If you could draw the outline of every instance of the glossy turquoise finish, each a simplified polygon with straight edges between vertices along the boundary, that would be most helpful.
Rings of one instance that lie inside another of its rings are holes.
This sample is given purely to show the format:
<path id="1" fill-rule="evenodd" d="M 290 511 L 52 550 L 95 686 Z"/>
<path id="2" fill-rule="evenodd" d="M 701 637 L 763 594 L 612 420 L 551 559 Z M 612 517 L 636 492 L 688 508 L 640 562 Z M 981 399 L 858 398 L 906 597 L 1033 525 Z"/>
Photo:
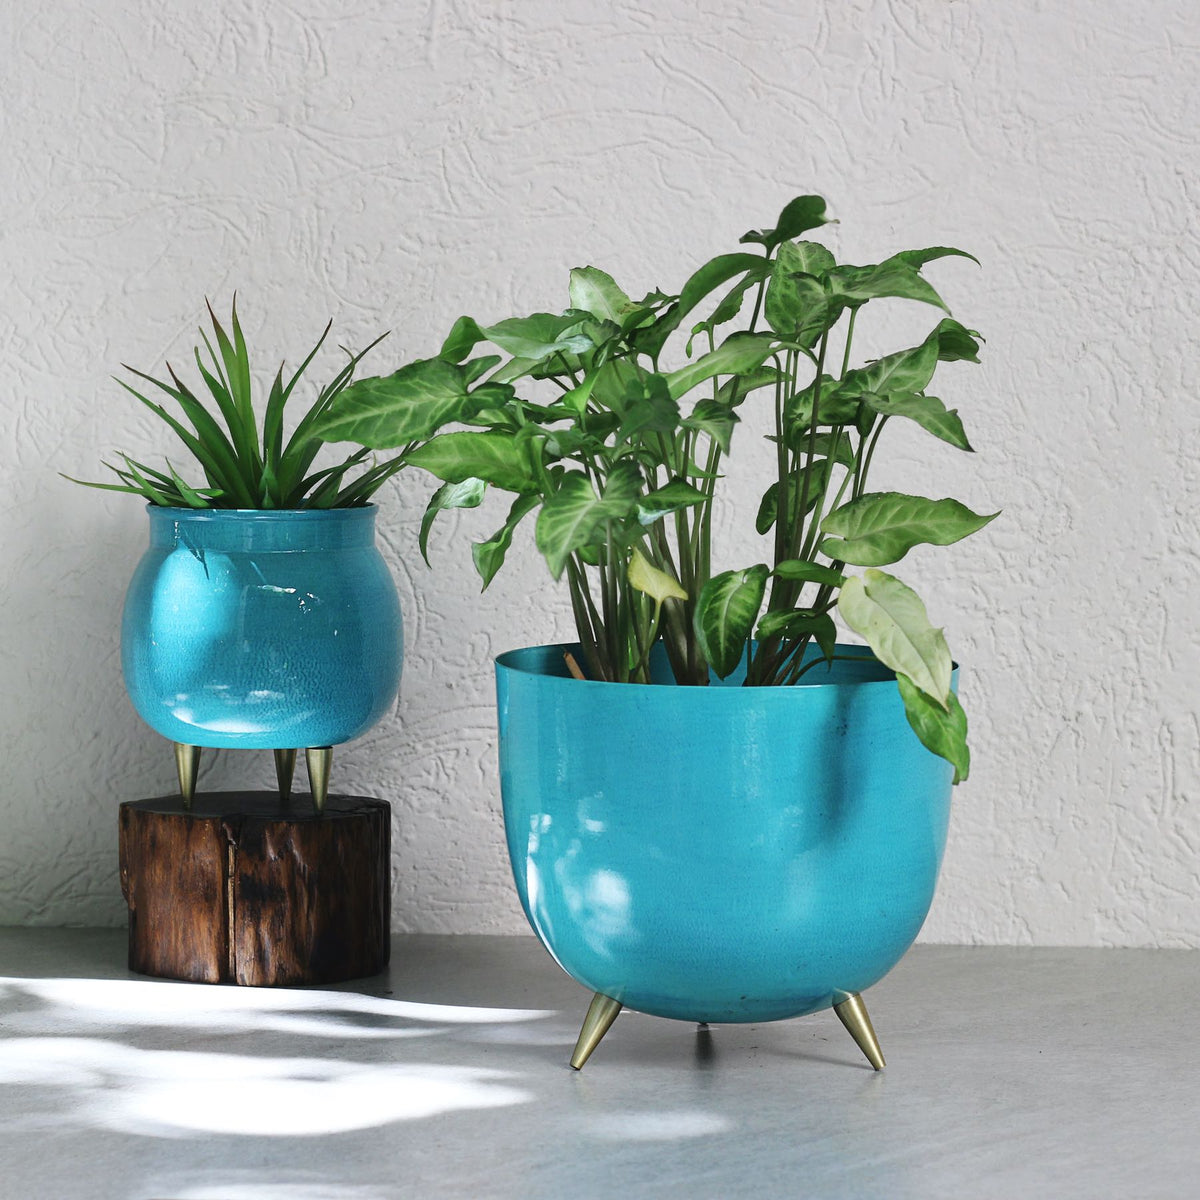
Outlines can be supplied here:
<path id="1" fill-rule="evenodd" d="M 171 741 L 206 747 L 283 748 L 336 745 L 362 734 L 388 711 L 397 694 L 402 666 L 403 630 L 397 591 L 374 541 L 375 507 L 284 511 L 196 510 L 148 506 L 151 543 L 135 572 L 125 599 L 121 646 L 125 682 L 135 709 L 150 726 Z"/>
<path id="2" fill-rule="evenodd" d="M 838 646 L 863 660 L 815 668 L 790 688 L 688 687 L 581 682 L 567 677 L 561 645 L 512 651 L 497 658 L 501 782 L 508 846 L 520 899 L 535 931 L 563 968 L 582 985 L 649 1014 L 700 1021 L 739 1022 L 780 1019 L 815 1011 L 871 986 L 899 960 L 915 938 L 931 904 L 948 828 L 952 767 L 923 748 L 908 727 L 892 674 L 859 647 Z"/>

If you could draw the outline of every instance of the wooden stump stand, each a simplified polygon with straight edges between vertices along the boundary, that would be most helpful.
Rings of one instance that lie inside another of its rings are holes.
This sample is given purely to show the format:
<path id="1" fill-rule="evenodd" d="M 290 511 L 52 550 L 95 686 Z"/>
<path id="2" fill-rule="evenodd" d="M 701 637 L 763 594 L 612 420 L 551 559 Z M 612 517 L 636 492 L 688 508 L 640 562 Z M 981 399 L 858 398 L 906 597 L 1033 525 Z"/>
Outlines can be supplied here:
<path id="1" fill-rule="evenodd" d="M 302 795 L 283 803 L 274 791 L 197 794 L 189 811 L 179 796 L 124 802 L 120 808 L 120 881 L 129 910 L 129 967 L 139 973 L 191 981 L 264 986 L 330 983 L 377 974 L 387 966 L 390 950 L 390 808 L 385 800 L 329 795 L 322 816 L 315 813 L 310 796 Z"/>

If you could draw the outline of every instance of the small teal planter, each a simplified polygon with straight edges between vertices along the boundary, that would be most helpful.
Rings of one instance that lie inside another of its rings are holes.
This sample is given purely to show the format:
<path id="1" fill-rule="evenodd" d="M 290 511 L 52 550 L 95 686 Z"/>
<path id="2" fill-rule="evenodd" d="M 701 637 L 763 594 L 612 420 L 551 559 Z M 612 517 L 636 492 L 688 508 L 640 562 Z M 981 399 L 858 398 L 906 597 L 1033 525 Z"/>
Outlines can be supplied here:
<path id="1" fill-rule="evenodd" d="M 520 899 L 533 929 L 564 970 L 590 991 L 653 1015 L 706 1022 L 770 1021 L 797 1016 L 845 1001 L 885 976 L 914 941 L 932 901 L 949 822 L 952 767 L 923 748 L 907 724 L 893 675 L 860 647 L 837 647 L 863 660 L 815 668 L 796 686 L 785 688 L 689 687 L 581 682 L 567 676 L 561 645 L 516 650 L 497 658 L 501 785 L 508 846 Z"/>
<path id="2" fill-rule="evenodd" d="M 385 563 L 374 543 L 375 506 L 326 510 L 196 510 L 149 506 L 150 545 L 135 572 L 125 599 L 121 644 L 125 682 L 136 711 L 153 729 L 176 743 L 198 747 L 279 748 L 334 746 L 360 735 L 384 716 L 396 698 L 402 668 L 403 634 L 399 599 Z"/>

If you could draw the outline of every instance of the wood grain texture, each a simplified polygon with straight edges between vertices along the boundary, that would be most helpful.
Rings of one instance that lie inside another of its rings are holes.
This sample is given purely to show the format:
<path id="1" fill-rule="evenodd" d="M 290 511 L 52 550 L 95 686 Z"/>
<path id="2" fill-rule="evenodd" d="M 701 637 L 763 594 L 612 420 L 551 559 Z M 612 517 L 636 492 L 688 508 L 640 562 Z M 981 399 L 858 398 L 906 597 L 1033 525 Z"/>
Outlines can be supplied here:
<path id="1" fill-rule="evenodd" d="M 129 966 L 145 974 L 203 982 L 229 982 L 258 986 L 328 983 L 376 974 L 387 965 L 390 945 L 390 810 L 387 802 L 366 797 L 329 796 L 324 816 L 314 814 L 309 796 L 299 796 L 282 806 L 274 792 L 227 792 L 199 795 L 189 813 L 178 796 L 127 802 L 120 809 L 120 880 L 129 911 Z"/>

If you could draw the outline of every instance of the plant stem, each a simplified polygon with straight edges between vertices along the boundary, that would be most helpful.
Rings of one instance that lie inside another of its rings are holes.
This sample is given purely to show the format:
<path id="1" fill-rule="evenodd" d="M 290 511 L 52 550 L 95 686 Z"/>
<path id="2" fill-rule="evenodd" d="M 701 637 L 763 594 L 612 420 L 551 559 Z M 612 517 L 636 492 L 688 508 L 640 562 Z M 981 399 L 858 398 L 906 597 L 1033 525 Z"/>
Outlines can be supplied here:
<path id="1" fill-rule="evenodd" d="M 754 332 L 761 309 L 763 299 L 766 285 L 770 272 L 769 271 L 759 283 L 754 308 L 752 314 L 748 332 Z M 764 247 L 765 258 L 769 261 L 771 257 L 771 252 L 769 248 Z"/>
<path id="2" fill-rule="evenodd" d="M 860 462 L 853 495 L 855 499 L 863 494 L 870 465 L 878 441 L 883 428 L 889 418 L 885 416 L 881 416 L 871 438 L 870 444 L 865 455 Z"/>
<path id="3" fill-rule="evenodd" d="M 801 546 L 812 472 L 812 465 L 815 453 L 819 413 L 819 404 L 823 373 L 829 335 L 827 330 L 821 340 L 814 383 L 808 443 L 806 451 L 806 460 L 803 470 L 803 483 L 792 540 L 789 548 L 791 557 L 798 555 Z"/>
<path id="4" fill-rule="evenodd" d="M 571 380 L 574 386 L 579 386 L 579 380 L 562 351 L 558 351 L 556 355 L 560 362 L 561 362 L 566 373 Z"/>
<path id="5" fill-rule="evenodd" d="M 860 306 L 856 306 L 851 309 L 848 324 L 842 364 L 840 372 L 839 379 L 844 379 L 848 368 L 855 323 L 858 311 Z"/>

